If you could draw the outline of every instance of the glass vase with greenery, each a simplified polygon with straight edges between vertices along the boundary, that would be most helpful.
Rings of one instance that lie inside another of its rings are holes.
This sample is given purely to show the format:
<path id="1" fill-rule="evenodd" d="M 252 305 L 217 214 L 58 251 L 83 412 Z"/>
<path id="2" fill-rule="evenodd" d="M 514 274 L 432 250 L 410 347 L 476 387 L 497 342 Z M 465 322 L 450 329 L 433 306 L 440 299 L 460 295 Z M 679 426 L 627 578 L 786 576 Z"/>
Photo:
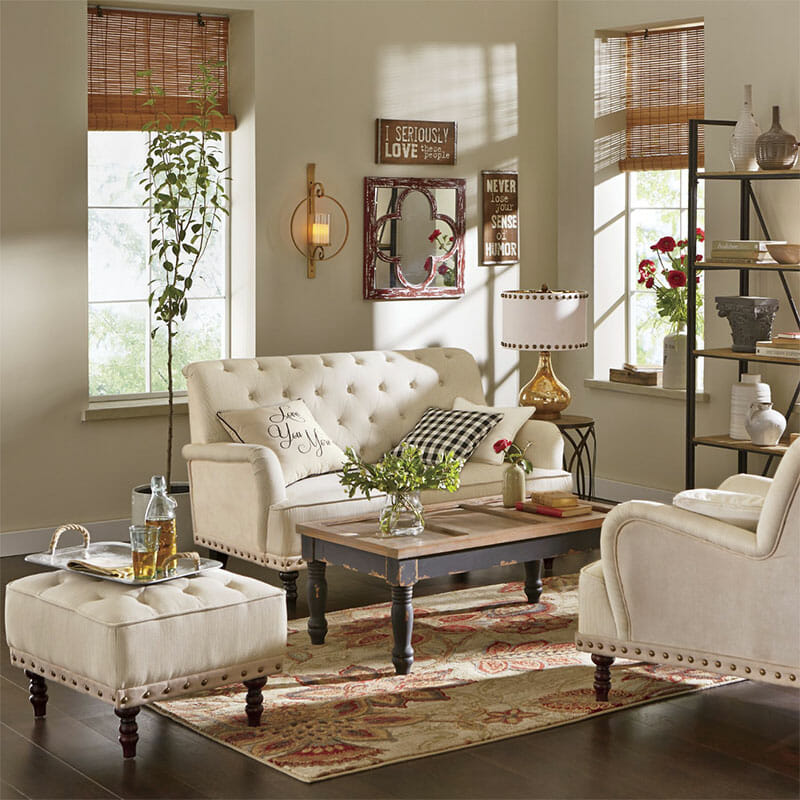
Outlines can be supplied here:
<path id="1" fill-rule="evenodd" d="M 454 492 L 460 487 L 460 475 L 463 463 L 453 452 L 441 453 L 433 464 L 424 463 L 419 448 L 405 443 L 399 454 L 387 453 L 379 463 L 367 464 L 350 448 L 346 449 L 346 460 L 339 480 L 351 499 L 359 490 L 370 500 L 372 493 L 386 493 L 387 499 L 380 516 L 380 536 L 406 535 L 418 535 L 424 528 L 423 508 L 419 501 L 419 492 L 424 489 L 438 489 Z"/>
<path id="2" fill-rule="evenodd" d="M 157 269 L 148 298 L 156 320 L 150 336 L 154 339 L 162 326 L 166 334 L 168 412 L 168 424 L 165 475 L 168 490 L 171 484 L 174 410 L 173 345 L 181 322 L 186 318 L 191 290 L 198 267 L 213 235 L 219 228 L 223 216 L 228 214 L 226 184 L 228 180 L 222 154 L 222 135 L 215 124 L 223 117 L 218 109 L 220 81 L 215 72 L 218 63 L 199 64 L 190 86 L 191 95 L 186 101 L 194 112 L 178 118 L 158 108 L 164 93 L 163 88 L 152 85 L 150 70 L 137 72 L 138 77 L 146 79 L 147 87 L 135 89 L 133 93 L 146 95 L 143 106 L 155 116 L 142 127 L 150 133 L 141 183 L 146 192 L 149 209 L 150 242 L 149 247 L 151 264 Z"/>

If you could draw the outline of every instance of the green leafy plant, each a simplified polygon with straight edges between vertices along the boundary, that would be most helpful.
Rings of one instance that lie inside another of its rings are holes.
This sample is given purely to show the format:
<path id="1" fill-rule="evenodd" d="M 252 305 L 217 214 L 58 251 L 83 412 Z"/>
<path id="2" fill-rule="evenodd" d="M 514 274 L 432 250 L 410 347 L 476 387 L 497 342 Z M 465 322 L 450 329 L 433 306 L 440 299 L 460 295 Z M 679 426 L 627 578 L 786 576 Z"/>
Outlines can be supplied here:
<path id="1" fill-rule="evenodd" d="M 198 266 L 214 233 L 218 230 L 223 215 L 227 215 L 226 170 L 222 158 L 222 134 L 213 127 L 222 116 L 218 108 L 219 80 L 213 70 L 220 64 L 208 63 L 199 65 L 190 85 L 191 96 L 187 101 L 195 111 L 176 120 L 168 113 L 158 110 L 158 100 L 164 96 L 163 88 L 150 84 L 150 70 L 138 72 L 138 76 L 147 79 L 147 88 L 134 89 L 135 94 L 147 94 L 143 106 L 155 114 L 155 118 L 142 127 L 150 133 L 142 181 L 150 211 L 150 263 L 159 267 L 156 276 L 152 278 L 148 302 L 153 310 L 156 323 L 150 334 L 153 339 L 162 326 L 166 333 L 168 412 L 168 426 L 165 475 L 167 486 L 171 485 L 174 410 L 173 344 L 180 324 L 186 318 L 191 290 Z"/>

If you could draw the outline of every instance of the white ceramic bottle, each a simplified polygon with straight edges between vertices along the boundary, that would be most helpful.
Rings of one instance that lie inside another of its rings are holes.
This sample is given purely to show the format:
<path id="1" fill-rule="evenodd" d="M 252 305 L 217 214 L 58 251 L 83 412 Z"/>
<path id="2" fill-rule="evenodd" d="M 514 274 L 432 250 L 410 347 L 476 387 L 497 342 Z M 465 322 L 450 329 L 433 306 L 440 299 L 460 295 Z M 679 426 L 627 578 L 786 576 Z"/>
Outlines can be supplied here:
<path id="1" fill-rule="evenodd" d="M 744 426 L 752 404 L 758 402 L 771 402 L 771 390 L 768 384 L 761 382 L 761 374 L 747 373 L 741 376 L 741 381 L 732 385 L 731 390 L 731 406 L 729 435 L 732 439 L 747 440 L 751 438 Z"/>
<path id="2" fill-rule="evenodd" d="M 759 168 L 756 159 L 756 141 L 762 132 L 752 113 L 752 85 L 746 84 L 744 88 L 744 98 L 743 105 L 729 142 L 729 154 L 734 170 L 739 171 L 755 171 Z"/>
<path id="3" fill-rule="evenodd" d="M 773 446 L 777 444 L 786 427 L 786 420 L 782 414 L 773 409 L 771 402 L 754 402 L 746 421 L 746 428 L 753 444 L 764 446 Z"/>

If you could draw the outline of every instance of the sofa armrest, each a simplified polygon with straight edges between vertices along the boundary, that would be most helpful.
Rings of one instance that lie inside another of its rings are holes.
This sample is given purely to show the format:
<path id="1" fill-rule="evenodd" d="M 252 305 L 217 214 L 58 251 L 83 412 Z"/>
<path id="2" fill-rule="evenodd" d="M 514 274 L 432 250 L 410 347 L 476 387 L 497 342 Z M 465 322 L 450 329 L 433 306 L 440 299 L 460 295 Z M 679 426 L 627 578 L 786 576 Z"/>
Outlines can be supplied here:
<path id="1" fill-rule="evenodd" d="M 527 452 L 526 456 L 534 467 L 545 469 L 563 470 L 563 453 L 564 447 L 563 438 L 557 426 L 550 422 L 541 420 L 528 420 L 522 426 L 515 437 L 514 441 L 520 448 L 524 448 L 528 442 L 533 442 L 532 446 Z"/>
<path id="2" fill-rule="evenodd" d="M 771 478 L 744 473 L 740 473 L 726 478 L 717 489 L 727 491 L 758 495 L 764 498 L 773 482 Z"/>
<path id="3" fill-rule="evenodd" d="M 278 458 L 271 450 L 260 445 L 232 443 L 187 444 L 181 451 L 188 463 L 195 542 L 203 544 L 203 540 L 231 545 L 252 557 L 265 553 L 268 511 L 271 506 L 286 499 L 286 492 L 283 474 Z"/>

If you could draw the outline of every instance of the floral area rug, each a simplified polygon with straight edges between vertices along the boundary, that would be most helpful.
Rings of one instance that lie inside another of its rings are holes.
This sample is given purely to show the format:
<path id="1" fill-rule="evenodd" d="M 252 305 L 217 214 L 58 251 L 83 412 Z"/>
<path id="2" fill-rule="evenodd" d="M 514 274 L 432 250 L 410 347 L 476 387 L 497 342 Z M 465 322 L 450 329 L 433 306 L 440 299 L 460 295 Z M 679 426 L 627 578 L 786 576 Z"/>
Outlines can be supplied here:
<path id="1" fill-rule="evenodd" d="M 326 644 L 311 646 L 303 619 L 290 622 L 285 674 L 271 676 L 264 690 L 264 712 L 260 728 L 246 727 L 244 687 L 233 685 L 204 694 L 157 704 L 151 707 L 198 732 L 306 783 L 510 737 L 737 680 L 694 670 L 683 670 L 618 660 L 613 667 L 610 703 L 596 703 L 592 686 L 594 669 L 589 654 L 578 652 L 573 645 L 578 609 L 577 575 L 548 578 L 539 604 L 527 605 L 521 582 L 467 589 L 416 599 L 413 638 L 415 661 L 410 675 L 396 676 L 390 658 L 392 639 L 389 603 L 329 613 Z"/>

